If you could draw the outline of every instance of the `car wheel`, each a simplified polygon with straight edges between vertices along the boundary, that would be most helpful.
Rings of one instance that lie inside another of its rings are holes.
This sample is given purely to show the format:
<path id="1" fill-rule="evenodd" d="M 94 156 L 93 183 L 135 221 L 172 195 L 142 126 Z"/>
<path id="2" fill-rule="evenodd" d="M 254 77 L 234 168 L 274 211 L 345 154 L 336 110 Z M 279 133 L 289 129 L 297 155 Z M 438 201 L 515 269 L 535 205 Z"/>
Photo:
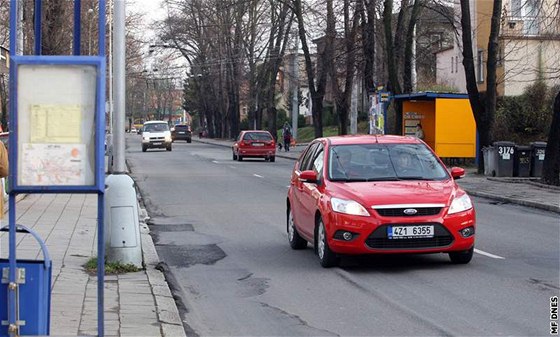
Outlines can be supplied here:
<path id="1" fill-rule="evenodd" d="M 337 266 L 339 262 L 339 258 L 336 253 L 332 252 L 328 245 L 327 238 L 326 229 L 325 231 L 325 226 L 322 219 L 320 219 L 317 225 L 317 233 L 316 237 L 317 247 L 317 253 L 319 257 L 320 263 L 322 267 L 327 268 L 333 267 Z"/>
<path id="2" fill-rule="evenodd" d="M 288 208 L 287 213 L 287 227 L 289 244 L 292 249 L 297 250 L 305 249 L 307 246 L 307 241 L 300 236 L 295 226 L 292 213 L 291 208 Z"/>
<path id="3" fill-rule="evenodd" d="M 146 152 L 147 150 L 147 146 L 142 146 L 142 152 Z"/>
<path id="4" fill-rule="evenodd" d="M 471 249 L 465 251 L 455 252 L 450 252 L 449 255 L 451 262 L 457 264 L 466 264 L 470 262 L 473 256 L 474 248 L 473 246 Z"/>
<path id="5" fill-rule="evenodd" d="M 271 162 L 275 162 L 275 156 L 273 156 L 269 158 L 270 163 Z"/>

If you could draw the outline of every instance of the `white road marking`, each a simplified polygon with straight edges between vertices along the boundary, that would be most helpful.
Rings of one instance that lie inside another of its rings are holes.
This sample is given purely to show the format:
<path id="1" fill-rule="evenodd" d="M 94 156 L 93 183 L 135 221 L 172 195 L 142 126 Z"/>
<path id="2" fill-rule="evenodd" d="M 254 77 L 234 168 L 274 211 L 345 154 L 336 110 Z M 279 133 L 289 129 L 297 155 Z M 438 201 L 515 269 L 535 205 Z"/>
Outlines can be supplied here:
<path id="1" fill-rule="evenodd" d="M 253 174 L 254 176 L 260 178 L 265 178 L 262 176 L 257 174 Z"/>
<path id="2" fill-rule="evenodd" d="M 491 258 L 498 259 L 506 259 L 503 257 L 499 256 L 486 252 L 482 251 L 478 249 L 474 249 L 474 252 Z"/>
<path id="3" fill-rule="evenodd" d="M 219 164 L 219 162 L 215 160 L 211 161 L 216 164 Z"/>

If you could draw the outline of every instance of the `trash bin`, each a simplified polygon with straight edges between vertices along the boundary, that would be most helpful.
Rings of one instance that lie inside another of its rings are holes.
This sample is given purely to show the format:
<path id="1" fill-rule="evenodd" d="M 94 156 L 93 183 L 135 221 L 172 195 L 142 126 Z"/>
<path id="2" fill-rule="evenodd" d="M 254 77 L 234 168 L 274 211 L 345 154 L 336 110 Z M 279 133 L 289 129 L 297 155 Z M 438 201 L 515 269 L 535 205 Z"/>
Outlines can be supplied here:
<path id="1" fill-rule="evenodd" d="M 495 150 L 496 164 L 495 176 L 500 177 L 513 177 L 513 167 L 515 151 L 515 143 L 506 141 L 500 141 L 498 142 L 494 142 L 493 146 Z"/>
<path id="2" fill-rule="evenodd" d="M 531 147 L 526 145 L 517 145 L 515 151 L 514 160 L 513 177 L 530 177 L 531 161 Z"/>
<path id="3" fill-rule="evenodd" d="M 545 154 L 547 143 L 545 142 L 530 142 L 531 150 L 531 171 L 530 176 L 534 177 L 538 177 L 542 176 L 543 162 L 544 164 Z"/>
<path id="4" fill-rule="evenodd" d="M 42 251 L 44 260 L 16 260 L 17 268 L 25 270 L 21 275 L 18 288 L 19 306 L 20 335 L 49 335 L 50 331 L 51 278 L 52 274 L 51 262 L 47 248 L 36 232 L 18 224 L 16 228 L 17 233 L 27 233 L 32 235 L 36 239 L 40 246 Z M 8 292 L 9 270 L 9 259 L 0 259 L 0 269 L 2 272 L 2 280 L 0 284 L 0 321 L 4 322 L 8 321 Z M 0 337 L 9 336 L 8 329 L 8 325 L 0 324 Z M 4 226 L 0 231 L 8 232 L 8 226 Z"/>
<path id="5" fill-rule="evenodd" d="M 483 148 L 482 149 L 483 153 L 484 167 L 484 175 L 489 176 L 495 176 L 496 174 L 496 161 L 495 148 L 492 146 L 488 146 Z"/>

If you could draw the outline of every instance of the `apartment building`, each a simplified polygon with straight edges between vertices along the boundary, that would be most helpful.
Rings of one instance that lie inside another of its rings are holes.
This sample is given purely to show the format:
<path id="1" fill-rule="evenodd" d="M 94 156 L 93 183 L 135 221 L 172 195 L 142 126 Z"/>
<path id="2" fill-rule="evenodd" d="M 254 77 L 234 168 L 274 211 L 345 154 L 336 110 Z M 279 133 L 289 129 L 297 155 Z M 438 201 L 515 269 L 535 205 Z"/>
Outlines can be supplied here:
<path id="1" fill-rule="evenodd" d="M 525 88 L 539 79 L 544 80 L 549 86 L 560 85 L 560 3 L 556 0 L 503 0 L 503 6 L 499 40 L 499 49 L 497 74 L 498 78 L 497 94 L 509 96 L 522 94 Z M 471 18 L 473 46 L 473 54 L 475 58 L 475 69 L 479 90 L 486 90 L 486 66 L 488 42 L 493 1 L 485 0 L 471 0 Z M 459 1 L 455 0 L 454 5 L 455 20 L 458 34 L 453 47 L 437 52 L 437 83 L 455 88 L 461 92 L 466 92 L 466 85 L 464 69 L 462 63 L 462 46 L 460 20 L 460 6 Z"/>

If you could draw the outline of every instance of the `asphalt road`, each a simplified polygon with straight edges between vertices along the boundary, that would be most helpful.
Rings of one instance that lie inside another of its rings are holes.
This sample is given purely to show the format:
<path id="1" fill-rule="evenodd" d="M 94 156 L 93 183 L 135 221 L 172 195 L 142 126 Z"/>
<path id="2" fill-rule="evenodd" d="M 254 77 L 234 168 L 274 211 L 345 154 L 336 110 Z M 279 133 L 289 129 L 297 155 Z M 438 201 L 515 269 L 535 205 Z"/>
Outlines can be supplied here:
<path id="1" fill-rule="evenodd" d="M 191 336 L 405 336 L 448 335 L 491 336 L 501 335 L 534 336 L 549 335 L 550 297 L 559 295 L 560 226 L 557 214 L 475 198 L 478 224 L 476 253 L 469 265 L 453 265 L 445 254 L 345 258 L 340 268 L 322 269 L 311 248 L 303 251 L 291 251 L 287 241 L 285 219 L 285 200 L 292 160 L 279 158 L 273 163 L 256 160 L 232 161 L 231 151 L 226 148 L 196 143 L 174 142 L 173 151 L 155 150 L 141 153 L 140 136 L 127 134 L 127 162 L 151 219 L 151 228 L 160 258 L 168 265 L 168 275 L 181 308 L 187 332 Z"/>

